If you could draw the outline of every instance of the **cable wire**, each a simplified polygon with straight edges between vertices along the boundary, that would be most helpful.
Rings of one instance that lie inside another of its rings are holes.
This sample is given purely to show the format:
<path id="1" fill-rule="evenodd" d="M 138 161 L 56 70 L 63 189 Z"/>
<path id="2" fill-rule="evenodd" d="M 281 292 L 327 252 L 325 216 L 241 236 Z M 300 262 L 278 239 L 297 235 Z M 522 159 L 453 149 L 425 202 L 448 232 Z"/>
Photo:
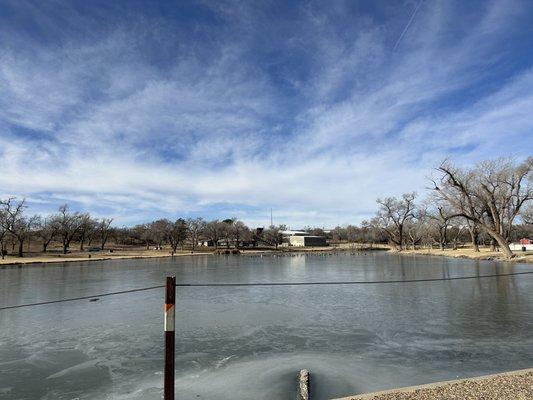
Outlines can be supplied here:
<path id="1" fill-rule="evenodd" d="M 178 283 L 175 287 L 240 287 L 263 286 L 304 286 L 327 285 L 350 285 L 373 284 L 386 284 L 405 283 L 428 282 L 448 281 L 511 276 L 533 274 L 533 271 L 519 272 L 472 276 L 416 279 L 404 280 L 368 281 L 341 281 L 327 282 L 323 281 L 315 282 L 278 282 L 256 283 Z M 0 311 L 2 310 L 15 309 L 43 305 L 75 301 L 79 300 L 92 299 L 109 296 L 125 294 L 164 288 L 164 285 L 153 286 L 126 290 L 86 296 L 82 296 L 70 298 L 8 306 L 0 307 Z"/>
<path id="2" fill-rule="evenodd" d="M 83 296 L 71 298 L 40 302 L 30 303 L 10 306 L 0 307 L 0 311 L 3 310 L 20 308 L 27 307 L 43 305 L 59 303 L 68 302 L 87 299 L 92 299 L 102 297 L 131 293 L 136 292 L 145 291 L 162 288 L 165 286 L 160 284 L 159 286 L 155 286 L 133 289 L 94 295 L 88 296 Z"/>
<path id="3" fill-rule="evenodd" d="M 230 287 L 237 286 L 235 287 L 244 286 L 301 286 L 324 285 L 348 285 L 371 284 L 383 284 L 402 283 L 425 282 L 447 281 L 495 277 L 529 274 L 533 274 L 533 271 L 528 271 L 524 272 L 521 272 L 473 276 L 438 278 L 413 279 L 411 280 L 397 280 L 375 281 L 339 281 L 329 282 L 325 281 L 311 282 L 297 282 L 251 283 L 193 283 L 189 284 L 185 283 L 181 284 L 176 284 L 176 287 Z"/>

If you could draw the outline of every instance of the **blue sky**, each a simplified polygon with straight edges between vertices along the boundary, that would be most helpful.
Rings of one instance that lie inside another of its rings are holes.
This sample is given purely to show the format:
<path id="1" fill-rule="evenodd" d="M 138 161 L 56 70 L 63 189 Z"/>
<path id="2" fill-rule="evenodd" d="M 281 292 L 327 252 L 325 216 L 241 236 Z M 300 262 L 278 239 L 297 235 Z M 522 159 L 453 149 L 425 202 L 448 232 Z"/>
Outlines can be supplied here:
<path id="1" fill-rule="evenodd" d="M 520 160 L 533 152 L 533 1 L 276 1 L 37 1 L 0 1 L 0 196 L 27 197 L 31 211 L 49 213 L 65 202 L 99 216 L 114 216 L 117 225 L 138 223 L 160 217 L 240 218 L 252 225 L 268 225 L 272 207 L 275 221 L 294 227 L 305 225 L 332 226 L 359 222 L 375 213 L 375 198 L 416 190 L 422 193 L 434 166 L 447 157 L 462 165 L 506 155 Z"/>

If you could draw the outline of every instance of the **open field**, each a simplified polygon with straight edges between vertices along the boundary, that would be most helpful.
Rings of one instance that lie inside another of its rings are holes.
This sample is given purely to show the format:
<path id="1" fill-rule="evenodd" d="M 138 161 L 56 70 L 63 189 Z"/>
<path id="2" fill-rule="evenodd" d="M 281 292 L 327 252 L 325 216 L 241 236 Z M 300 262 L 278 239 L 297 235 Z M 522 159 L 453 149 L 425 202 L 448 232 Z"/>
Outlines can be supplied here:
<path id="1" fill-rule="evenodd" d="M 378 392 L 348 397 L 338 400 L 447 400 L 451 399 L 474 400 L 526 400 L 533 399 L 533 369 L 522 370 L 499 374 L 459 380 L 441 382 L 425 385 Z"/>

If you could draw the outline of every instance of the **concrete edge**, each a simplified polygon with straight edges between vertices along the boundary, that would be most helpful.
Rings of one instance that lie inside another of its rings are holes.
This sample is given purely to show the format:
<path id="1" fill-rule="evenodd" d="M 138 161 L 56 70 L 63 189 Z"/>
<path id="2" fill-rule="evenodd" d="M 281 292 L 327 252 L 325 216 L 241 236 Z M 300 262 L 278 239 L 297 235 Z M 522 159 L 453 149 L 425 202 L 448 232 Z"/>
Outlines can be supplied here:
<path id="1" fill-rule="evenodd" d="M 361 394 L 345 397 L 334 399 L 331 400 L 370 400 L 375 396 L 388 394 L 401 393 L 410 393 L 418 390 L 427 389 L 431 389 L 447 385 L 450 385 L 467 381 L 479 381 L 498 377 L 519 375 L 531 372 L 533 372 L 533 368 L 529 368 L 527 369 L 517 370 L 494 374 L 459 379 L 455 380 L 443 381 L 420 385 L 399 388 L 382 391 Z"/>

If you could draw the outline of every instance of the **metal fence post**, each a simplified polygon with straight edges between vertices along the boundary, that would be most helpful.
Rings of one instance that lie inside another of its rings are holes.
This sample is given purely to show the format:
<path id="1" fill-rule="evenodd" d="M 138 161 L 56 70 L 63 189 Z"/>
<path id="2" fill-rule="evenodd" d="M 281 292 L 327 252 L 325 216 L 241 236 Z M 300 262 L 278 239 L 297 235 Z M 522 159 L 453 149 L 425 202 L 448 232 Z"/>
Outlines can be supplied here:
<path id="1" fill-rule="evenodd" d="M 176 277 L 167 277 L 166 280 L 165 305 L 164 312 L 165 351 L 164 388 L 164 400 L 174 400 L 175 380 L 175 303 Z"/>

